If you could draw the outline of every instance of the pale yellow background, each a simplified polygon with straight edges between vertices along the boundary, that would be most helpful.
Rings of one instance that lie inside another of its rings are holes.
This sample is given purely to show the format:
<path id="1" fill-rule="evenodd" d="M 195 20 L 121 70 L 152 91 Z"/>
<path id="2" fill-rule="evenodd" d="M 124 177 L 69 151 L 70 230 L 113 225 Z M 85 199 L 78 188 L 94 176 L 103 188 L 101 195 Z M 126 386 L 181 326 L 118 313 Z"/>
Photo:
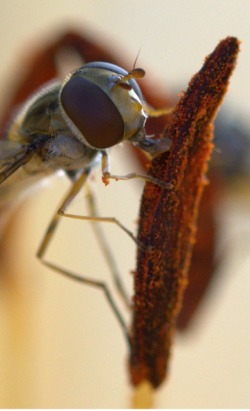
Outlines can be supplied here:
<path id="1" fill-rule="evenodd" d="M 0 288 L 0 407 L 99 408 L 130 407 L 131 392 L 126 369 L 127 347 L 116 321 L 100 291 L 75 284 L 42 267 L 34 256 L 46 226 L 67 186 L 67 182 L 62 179 L 33 194 L 33 198 L 17 215 L 18 219 L 5 246 L 6 260 L 9 254 L 9 268 L 2 271 L 8 279 Z M 1 108 L 8 94 L 8 81 L 18 73 L 21 55 L 51 39 L 56 29 L 70 24 L 85 30 L 108 48 L 121 55 L 131 66 L 140 48 L 139 62 L 147 71 L 147 79 L 153 81 L 162 91 L 169 86 L 185 89 L 188 79 L 201 67 L 204 57 L 213 50 L 219 40 L 229 35 L 236 35 L 242 42 L 242 50 L 237 69 L 233 77 L 227 102 L 235 105 L 235 110 L 249 120 L 250 16 L 250 1 L 216 1 L 104 0 L 52 0 L 0 0 L 0 41 L 1 63 L 0 68 Z M 250 195 L 228 194 L 218 220 L 225 225 L 221 233 L 224 254 L 221 275 L 192 328 L 186 336 L 177 336 L 173 354 L 169 381 L 157 392 L 155 407 L 184 407 L 237 408 L 250 407 L 250 361 L 249 357 L 250 337 L 249 317 L 250 261 Z M 62 266 L 96 278 L 110 278 L 88 224 L 75 221 L 63 221 L 55 241 L 51 247 L 48 257 Z M 102 215 L 119 217 L 126 226 L 135 230 L 141 183 L 113 183 L 106 189 L 99 182 L 99 172 L 93 185 L 98 194 Z M 116 227 L 105 228 L 112 244 L 125 282 L 131 288 L 131 270 L 135 268 L 134 246 Z M 134 165 L 123 153 L 122 147 L 113 151 L 112 171 L 122 173 L 134 171 Z M 76 211 L 86 213 L 81 196 L 76 203 Z"/>

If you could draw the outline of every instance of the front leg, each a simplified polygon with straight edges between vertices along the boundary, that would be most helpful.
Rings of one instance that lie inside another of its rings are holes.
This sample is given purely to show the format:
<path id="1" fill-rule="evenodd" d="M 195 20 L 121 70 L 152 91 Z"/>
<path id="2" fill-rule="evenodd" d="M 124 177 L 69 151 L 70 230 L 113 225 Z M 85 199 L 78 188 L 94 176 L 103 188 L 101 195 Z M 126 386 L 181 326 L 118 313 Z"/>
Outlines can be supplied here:
<path id="1" fill-rule="evenodd" d="M 172 183 L 170 182 L 164 182 L 151 176 L 145 174 L 141 174 L 133 172 L 125 175 L 114 175 L 110 173 L 110 169 L 109 158 L 107 152 L 103 152 L 102 157 L 102 179 L 104 184 L 107 185 L 109 184 L 109 179 L 113 179 L 117 181 L 123 180 L 140 179 L 144 180 L 146 182 L 150 182 L 164 189 L 168 190 L 172 188 Z"/>

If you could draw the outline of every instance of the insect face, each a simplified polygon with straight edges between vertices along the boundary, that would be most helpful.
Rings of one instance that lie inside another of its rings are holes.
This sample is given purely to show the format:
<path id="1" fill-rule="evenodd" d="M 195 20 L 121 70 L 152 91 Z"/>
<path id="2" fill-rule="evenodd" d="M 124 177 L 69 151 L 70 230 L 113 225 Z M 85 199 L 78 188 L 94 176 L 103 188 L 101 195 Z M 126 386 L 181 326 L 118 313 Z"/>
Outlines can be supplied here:
<path id="1" fill-rule="evenodd" d="M 113 146 L 124 140 L 130 139 L 135 140 L 140 139 L 145 136 L 144 126 L 147 116 L 143 109 L 142 97 L 140 89 L 134 77 L 143 75 L 144 73 L 133 71 L 129 73 L 117 66 L 109 63 L 99 62 L 87 64 L 66 78 L 60 93 L 60 102 L 64 118 L 70 128 L 81 141 L 92 148 L 99 149 L 105 149 Z"/>

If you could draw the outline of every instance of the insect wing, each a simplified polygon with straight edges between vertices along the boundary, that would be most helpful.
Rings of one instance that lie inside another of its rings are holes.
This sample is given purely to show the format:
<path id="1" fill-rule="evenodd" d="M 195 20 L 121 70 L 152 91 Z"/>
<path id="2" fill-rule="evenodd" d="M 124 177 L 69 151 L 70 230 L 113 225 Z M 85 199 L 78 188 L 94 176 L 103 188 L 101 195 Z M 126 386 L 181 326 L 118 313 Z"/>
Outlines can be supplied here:
<path id="1" fill-rule="evenodd" d="M 19 143 L 9 141 L 0 141 L 0 184 L 2 183 L 12 174 L 19 168 L 27 163 L 39 149 L 43 142 L 44 141 L 39 141 L 39 143 L 35 144 L 24 145 Z"/>

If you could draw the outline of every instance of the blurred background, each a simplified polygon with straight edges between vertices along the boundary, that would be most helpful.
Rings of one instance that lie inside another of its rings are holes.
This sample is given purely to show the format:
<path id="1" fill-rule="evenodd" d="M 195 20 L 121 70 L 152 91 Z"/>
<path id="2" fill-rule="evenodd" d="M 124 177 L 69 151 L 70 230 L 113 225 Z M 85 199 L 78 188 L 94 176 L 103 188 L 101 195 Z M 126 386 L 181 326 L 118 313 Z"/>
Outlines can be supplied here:
<path id="1" fill-rule="evenodd" d="M 70 184 L 63 178 L 53 178 L 42 185 L 24 205 L 19 205 L 2 243 L 2 257 L 0 303 L 0 408 L 129 408 L 132 393 L 126 369 L 127 349 L 122 333 L 107 303 L 99 290 L 76 284 L 43 267 L 34 256 L 47 225 Z M 200 69 L 206 55 L 212 51 L 220 40 L 229 35 L 238 37 L 242 43 L 237 68 L 232 78 L 229 92 L 225 100 L 229 115 L 244 127 L 249 129 L 250 5 L 248 0 L 191 0 L 187 1 L 175 0 L 60 0 L 0 0 L 0 45 L 1 55 L 0 78 L 0 114 L 8 99 L 11 85 L 22 71 L 22 60 L 69 27 L 78 30 L 119 56 L 132 68 L 139 50 L 138 66 L 142 66 L 147 74 L 143 81 L 152 83 L 162 92 L 177 94 L 186 87 L 192 75 Z M 220 227 L 220 275 L 189 330 L 184 335 L 177 334 L 171 362 L 169 379 L 156 393 L 155 408 L 244 408 L 250 406 L 249 382 L 250 378 L 250 328 L 249 324 L 250 300 L 249 296 L 250 282 L 250 199 L 249 180 L 242 180 L 239 184 L 225 191 L 218 216 Z M 46 257 L 64 268 L 110 283 L 110 276 L 90 225 L 86 222 L 65 219 L 61 224 Z M 129 228 L 135 232 L 142 183 L 136 182 L 113 182 L 106 188 L 100 183 L 100 170 L 97 169 L 91 183 L 96 194 L 101 216 L 116 216 Z M 132 292 L 132 271 L 135 267 L 135 246 L 118 228 L 105 226 L 105 230 L 127 288 Z M 112 153 L 112 173 L 123 174 L 134 171 L 134 164 L 120 146 Z M 71 211 L 87 214 L 81 194 L 73 206 Z M 124 306 L 117 300 L 122 311 Z"/>

